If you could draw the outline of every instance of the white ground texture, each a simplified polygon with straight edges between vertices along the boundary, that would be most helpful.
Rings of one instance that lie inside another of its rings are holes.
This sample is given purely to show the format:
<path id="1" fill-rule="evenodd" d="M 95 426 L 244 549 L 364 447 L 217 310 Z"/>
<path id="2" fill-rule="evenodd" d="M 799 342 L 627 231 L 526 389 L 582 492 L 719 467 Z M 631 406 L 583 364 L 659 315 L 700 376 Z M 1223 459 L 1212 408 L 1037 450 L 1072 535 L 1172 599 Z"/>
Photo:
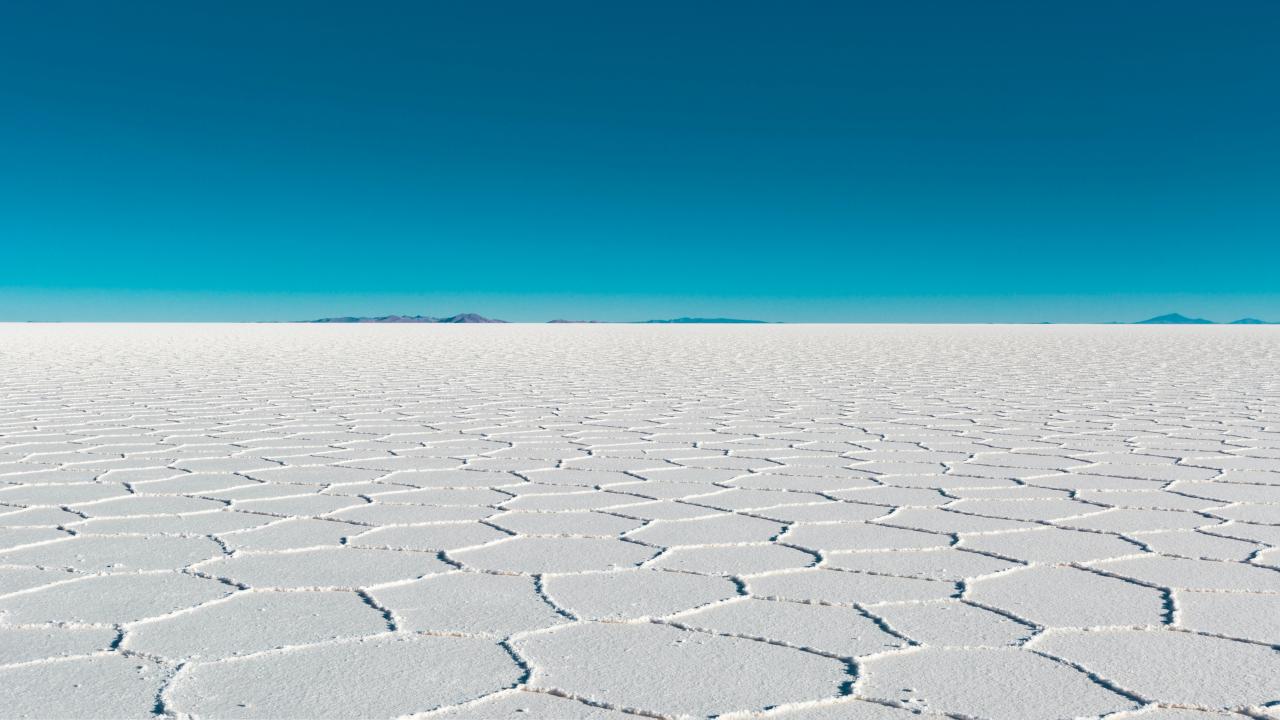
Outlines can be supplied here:
<path id="1" fill-rule="evenodd" d="M 345 718 L 417 716 L 447 718 L 771 717 L 785 720 L 1093 717 L 1183 720 L 1280 715 L 1280 327 L 581 326 L 9 325 L 0 327 L 0 709 L 3 717 Z"/>

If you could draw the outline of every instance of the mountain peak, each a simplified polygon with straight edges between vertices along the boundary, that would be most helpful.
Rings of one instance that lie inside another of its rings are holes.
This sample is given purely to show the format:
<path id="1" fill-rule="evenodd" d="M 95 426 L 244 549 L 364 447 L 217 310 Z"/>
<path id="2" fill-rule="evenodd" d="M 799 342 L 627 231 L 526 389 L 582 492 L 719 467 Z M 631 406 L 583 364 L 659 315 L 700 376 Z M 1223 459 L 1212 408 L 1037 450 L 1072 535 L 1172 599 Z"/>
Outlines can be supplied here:
<path id="1" fill-rule="evenodd" d="M 492 319 L 473 313 L 463 313 L 448 317 L 439 319 L 436 322 L 443 323 L 505 323 L 506 321 L 496 319 Z"/>
<path id="2" fill-rule="evenodd" d="M 1199 318 L 1192 318 L 1176 313 L 1171 313 L 1136 322 L 1135 324 L 1214 324 L 1213 321 Z"/>

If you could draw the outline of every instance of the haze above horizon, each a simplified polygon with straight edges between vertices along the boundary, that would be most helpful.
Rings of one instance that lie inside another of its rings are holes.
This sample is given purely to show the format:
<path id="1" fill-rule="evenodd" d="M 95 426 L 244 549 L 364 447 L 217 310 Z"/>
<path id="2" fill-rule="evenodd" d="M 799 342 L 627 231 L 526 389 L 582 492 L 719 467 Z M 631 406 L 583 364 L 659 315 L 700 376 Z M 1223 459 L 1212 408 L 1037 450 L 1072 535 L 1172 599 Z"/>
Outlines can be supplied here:
<path id="1" fill-rule="evenodd" d="M 1179 310 L 1195 317 L 1280 319 L 1280 104 L 1273 73 L 1280 64 L 1280 3 L 1254 0 L 1215 5 L 1191 1 L 1111 3 L 738 3 L 730 13 L 713 4 L 496 3 L 450 6 L 390 1 L 337 8 L 313 3 L 7 3 L 0 13 L 0 320 L 262 320 L 471 311 L 509 320 L 731 317 L 793 322 L 885 321 L 1072 322 L 1130 321 Z"/>

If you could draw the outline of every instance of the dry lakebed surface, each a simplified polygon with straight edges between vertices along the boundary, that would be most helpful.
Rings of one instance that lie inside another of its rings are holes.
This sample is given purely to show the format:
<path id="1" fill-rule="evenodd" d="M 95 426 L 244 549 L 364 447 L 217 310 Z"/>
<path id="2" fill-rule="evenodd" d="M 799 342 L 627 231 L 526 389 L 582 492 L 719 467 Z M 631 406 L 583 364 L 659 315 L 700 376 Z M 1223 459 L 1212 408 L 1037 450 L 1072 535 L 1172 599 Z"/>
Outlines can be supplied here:
<path id="1" fill-rule="evenodd" d="M 1280 328 L 1084 326 L 560 326 L 70 325 L 0 325 L 0 717 L 347 718 L 482 718 L 767 717 L 785 720 L 1096 717 L 1178 720 L 1280 716 Z"/>

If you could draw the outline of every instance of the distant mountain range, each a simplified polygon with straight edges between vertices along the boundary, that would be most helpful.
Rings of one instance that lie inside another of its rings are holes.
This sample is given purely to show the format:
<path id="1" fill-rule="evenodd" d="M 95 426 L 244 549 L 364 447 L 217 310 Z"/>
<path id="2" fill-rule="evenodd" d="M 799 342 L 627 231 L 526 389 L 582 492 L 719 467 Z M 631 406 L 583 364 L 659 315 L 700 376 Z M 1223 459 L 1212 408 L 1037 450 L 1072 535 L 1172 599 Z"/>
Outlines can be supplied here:
<path id="1" fill-rule="evenodd" d="M 1171 313 L 1135 322 L 1134 324 L 1215 324 L 1211 321 L 1206 319 L 1189 317 L 1176 313 Z"/>
<path id="2" fill-rule="evenodd" d="M 458 324 L 483 323 L 505 323 L 506 321 L 488 318 L 472 313 L 464 313 L 441 318 L 417 315 L 412 316 L 400 315 L 391 315 L 375 317 L 339 317 L 318 319 L 304 322 L 315 323 L 435 323 Z"/>
<path id="3" fill-rule="evenodd" d="M 325 318 L 301 322 L 333 324 L 416 323 L 464 324 L 505 323 L 508 321 L 489 318 L 473 313 L 463 313 L 452 316 L 439 317 L 416 315 L 392 315 L 373 317 L 362 317 L 352 316 Z M 1190 317 L 1177 313 L 1171 313 L 1131 323 L 1150 325 L 1197 325 L 1216 324 L 1259 325 L 1280 324 L 1252 318 L 1244 318 L 1227 323 L 1219 323 L 1207 319 Z M 670 319 L 657 319 L 641 321 L 625 321 L 616 324 L 764 324 L 768 321 L 746 319 L 681 317 Z M 615 323 L 613 321 L 556 319 L 547 321 L 551 324 L 590 324 Z"/>
<path id="4" fill-rule="evenodd" d="M 1192 318 L 1176 313 L 1171 313 L 1136 322 L 1135 324 L 1185 325 L 1220 324 L 1211 320 L 1200 318 Z M 1275 324 L 1254 318 L 1243 318 L 1226 324 L 1245 324 L 1249 325 L 1268 324 Z"/>

